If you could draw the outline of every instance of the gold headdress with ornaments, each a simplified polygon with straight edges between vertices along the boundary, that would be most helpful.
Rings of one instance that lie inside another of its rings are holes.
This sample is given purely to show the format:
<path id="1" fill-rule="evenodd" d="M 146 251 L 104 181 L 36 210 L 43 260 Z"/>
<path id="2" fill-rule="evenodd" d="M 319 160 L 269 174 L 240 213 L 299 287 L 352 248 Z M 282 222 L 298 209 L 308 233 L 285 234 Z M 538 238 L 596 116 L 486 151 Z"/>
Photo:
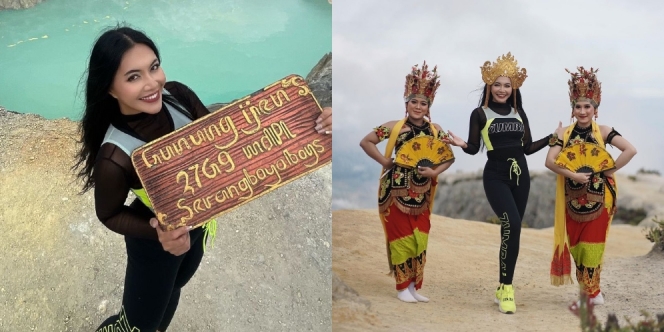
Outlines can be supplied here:
<path id="1" fill-rule="evenodd" d="M 487 90 L 485 94 L 485 98 L 484 107 L 487 107 L 490 93 L 490 87 L 498 78 L 502 76 L 510 78 L 513 91 L 514 90 L 519 89 L 527 77 L 526 70 L 525 68 L 519 68 L 518 63 L 510 51 L 505 55 L 499 56 L 495 62 L 486 61 L 481 67 L 482 79 L 487 85 Z M 514 98 L 516 104 L 516 95 Z"/>
<path id="2" fill-rule="evenodd" d="M 594 102 L 594 107 L 597 108 L 601 101 L 601 82 L 598 81 L 595 74 L 599 71 L 595 69 L 586 70 L 582 67 L 577 67 L 578 73 L 573 73 L 566 69 L 567 72 L 571 74 L 571 78 L 568 82 L 569 86 L 569 95 L 572 108 L 579 101 L 590 101 Z"/>
<path id="3" fill-rule="evenodd" d="M 430 106 L 433 102 L 435 97 L 436 91 L 440 85 L 439 76 L 437 73 L 437 66 L 431 71 L 428 70 L 428 66 L 425 60 L 421 69 L 416 65 L 412 67 L 411 73 L 406 76 L 406 79 L 404 96 L 405 102 L 415 97 L 421 97 L 426 99 Z"/>

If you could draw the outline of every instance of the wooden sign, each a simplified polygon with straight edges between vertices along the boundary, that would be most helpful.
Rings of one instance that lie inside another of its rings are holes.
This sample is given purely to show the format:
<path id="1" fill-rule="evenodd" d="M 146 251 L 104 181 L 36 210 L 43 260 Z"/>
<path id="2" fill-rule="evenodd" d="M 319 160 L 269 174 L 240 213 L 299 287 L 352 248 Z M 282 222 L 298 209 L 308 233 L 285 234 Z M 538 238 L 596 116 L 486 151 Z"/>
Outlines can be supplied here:
<path id="1" fill-rule="evenodd" d="M 136 149 L 132 154 L 132 162 L 151 202 L 163 230 L 170 230 L 187 225 L 197 227 L 217 216 L 274 190 L 331 162 L 331 136 L 320 134 L 314 129 L 316 121 L 322 110 L 302 77 L 291 75 L 252 94 L 234 102 L 169 134 Z"/>

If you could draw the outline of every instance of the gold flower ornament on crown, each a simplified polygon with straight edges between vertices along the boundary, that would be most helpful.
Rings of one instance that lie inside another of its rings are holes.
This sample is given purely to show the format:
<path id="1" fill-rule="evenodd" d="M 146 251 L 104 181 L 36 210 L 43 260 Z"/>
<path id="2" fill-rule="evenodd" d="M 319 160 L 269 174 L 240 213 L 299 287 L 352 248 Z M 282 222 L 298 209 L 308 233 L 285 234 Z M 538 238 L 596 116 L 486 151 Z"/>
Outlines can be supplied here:
<path id="1" fill-rule="evenodd" d="M 437 66 L 430 72 L 425 60 L 420 70 L 419 65 L 413 66 L 411 73 L 406 76 L 404 98 L 406 102 L 415 97 L 423 97 L 428 101 L 429 106 L 433 103 L 437 89 L 440 85 L 439 76 L 437 73 Z"/>
<path id="2" fill-rule="evenodd" d="M 593 107 L 598 107 L 601 101 L 601 82 L 598 81 L 595 74 L 599 71 L 596 69 L 590 68 L 590 70 L 586 70 L 582 66 L 577 67 L 578 73 L 573 73 L 566 69 L 567 72 L 571 74 L 571 79 L 568 81 L 570 102 L 573 108 L 578 101 L 585 101 L 592 100 L 594 103 Z"/>
<path id="3" fill-rule="evenodd" d="M 519 68 L 518 63 L 509 51 L 508 53 L 497 58 L 496 62 L 491 63 L 490 61 L 486 61 L 481 68 L 482 76 L 483 81 L 488 85 L 492 85 L 500 76 L 504 76 L 510 78 L 513 89 L 519 89 L 527 77 L 526 70 L 525 68 Z"/>

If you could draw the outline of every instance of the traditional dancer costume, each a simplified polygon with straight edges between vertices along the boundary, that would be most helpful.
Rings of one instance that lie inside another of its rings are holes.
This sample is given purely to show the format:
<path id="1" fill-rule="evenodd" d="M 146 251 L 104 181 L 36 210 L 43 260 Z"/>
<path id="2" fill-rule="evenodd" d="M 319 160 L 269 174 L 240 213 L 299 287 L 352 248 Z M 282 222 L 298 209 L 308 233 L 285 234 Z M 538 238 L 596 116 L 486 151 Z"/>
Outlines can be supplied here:
<path id="1" fill-rule="evenodd" d="M 430 213 L 433 203 L 437 180 L 419 174 L 416 169 L 399 166 L 395 164 L 390 170 L 383 169 L 378 192 L 379 213 L 385 232 L 389 267 L 396 280 L 396 289 L 400 291 L 406 289 L 413 282 L 415 289 L 420 289 L 422 285 L 430 225 Z M 392 152 L 399 149 L 404 142 L 416 137 L 426 136 L 436 138 L 442 141 L 445 133 L 436 129 L 429 119 L 419 126 L 413 123 L 406 117 L 398 122 L 393 128 L 381 126 L 374 129 L 380 141 L 388 139 L 385 154 L 385 158 L 391 158 Z M 407 77 L 404 96 L 406 102 L 415 97 L 425 98 L 431 107 L 439 84 L 436 68 L 430 72 L 425 62 L 421 70 L 416 65 Z M 405 123 L 411 130 L 399 134 Z"/>
<path id="2" fill-rule="evenodd" d="M 550 270 L 552 284 L 557 286 L 573 282 L 570 276 L 571 272 L 570 252 L 576 266 L 576 278 L 591 299 L 600 296 L 600 275 L 606 239 L 611 221 L 616 210 L 617 185 L 615 179 L 600 172 L 592 174 L 588 183 L 581 184 L 561 175 L 557 175 L 554 233 L 554 252 Z M 571 103 L 573 108 L 577 101 L 590 101 L 596 109 L 601 102 L 601 84 L 596 77 L 596 70 L 579 67 L 577 73 L 571 73 L 572 77 L 569 81 Z M 550 141 L 550 145 L 557 145 L 563 148 L 576 144 L 590 142 L 603 147 L 619 134 L 613 128 L 604 142 L 599 126 L 593 120 L 590 127 L 582 128 L 575 122 L 565 130 L 562 140 L 556 137 Z M 596 301 L 603 304 L 603 299 Z"/>

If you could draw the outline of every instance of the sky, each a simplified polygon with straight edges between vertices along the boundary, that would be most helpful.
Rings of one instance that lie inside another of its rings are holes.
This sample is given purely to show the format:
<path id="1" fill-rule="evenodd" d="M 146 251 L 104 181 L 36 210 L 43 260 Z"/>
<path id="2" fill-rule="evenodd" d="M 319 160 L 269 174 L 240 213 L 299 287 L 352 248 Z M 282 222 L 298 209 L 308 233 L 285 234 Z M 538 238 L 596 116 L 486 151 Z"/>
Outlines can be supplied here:
<path id="1" fill-rule="evenodd" d="M 664 19 L 664 3 L 660 1 L 591 1 L 587 0 L 535 1 L 504 0 L 500 1 L 421 1 L 335 0 L 333 7 L 333 103 L 334 115 L 333 142 L 333 209 L 375 208 L 380 165 L 367 156 L 359 146 L 359 141 L 375 127 L 388 121 L 400 119 L 404 113 L 403 93 L 405 78 L 412 66 L 426 61 L 432 67 L 436 64 L 442 81 L 431 109 L 433 121 L 467 140 L 470 112 L 477 106 L 482 85 L 480 66 L 486 61 L 492 61 L 510 51 L 529 75 L 521 88 L 523 103 L 534 139 L 543 137 L 554 131 L 560 121 L 569 125 L 571 111 L 567 82 L 570 76 L 564 68 L 575 71 L 577 66 L 599 68 L 597 75 L 602 84 L 602 98 L 597 122 L 614 128 L 636 147 L 638 154 L 618 173 L 633 174 L 640 169 L 657 170 L 664 175 L 664 154 L 659 150 L 664 141 L 664 110 Z M 456 161 L 447 172 L 474 172 L 482 169 L 486 161 L 485 152 L 472 156 L 455 147 Z M 546 149 L 527 157 L 529 170 L 544 170 Z M 621 151 L 608 147 L 615 159 Z M 378 150 L 385 150 L 382 142 Z"/>

